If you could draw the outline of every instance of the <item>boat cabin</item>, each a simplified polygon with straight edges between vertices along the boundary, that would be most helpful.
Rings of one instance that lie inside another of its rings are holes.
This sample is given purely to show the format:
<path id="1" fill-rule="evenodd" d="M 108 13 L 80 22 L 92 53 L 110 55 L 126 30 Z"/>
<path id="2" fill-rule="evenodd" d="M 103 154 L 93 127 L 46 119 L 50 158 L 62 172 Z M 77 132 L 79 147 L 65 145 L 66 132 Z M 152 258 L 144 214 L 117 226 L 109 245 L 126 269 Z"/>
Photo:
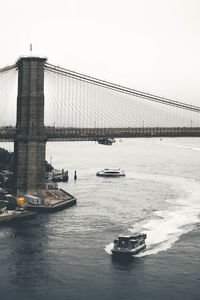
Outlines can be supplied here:
<path id="1" fill-rule="evenodd" d="M 145 243 L 146 235 L 147 234 L 136 234 L 132 236 L 119 236 L 117 240 L 116 238 L 114 241 L 114 245 L 119 248 L 129 248 L 131 249 L 139 246 Z"/>

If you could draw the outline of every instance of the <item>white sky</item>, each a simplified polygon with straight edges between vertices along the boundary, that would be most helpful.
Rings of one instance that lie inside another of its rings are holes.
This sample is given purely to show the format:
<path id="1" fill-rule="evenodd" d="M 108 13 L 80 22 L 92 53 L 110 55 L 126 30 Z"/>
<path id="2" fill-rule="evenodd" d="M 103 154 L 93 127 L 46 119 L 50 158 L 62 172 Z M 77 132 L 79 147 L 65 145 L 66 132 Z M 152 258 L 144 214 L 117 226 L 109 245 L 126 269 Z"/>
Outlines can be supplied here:
<path id="1" fill-rule="evenodd" d="M 0 67 L 12 64 L 22 55 L 29 55 L 29 44 L 33 43 L 33 55 L 46 56 L 49 62 L 79 72 L 148 92 L 197 105 L 200 105 L 200 0 L 54 0 L 0 0 L 0 32 L 1 43 Z"/>

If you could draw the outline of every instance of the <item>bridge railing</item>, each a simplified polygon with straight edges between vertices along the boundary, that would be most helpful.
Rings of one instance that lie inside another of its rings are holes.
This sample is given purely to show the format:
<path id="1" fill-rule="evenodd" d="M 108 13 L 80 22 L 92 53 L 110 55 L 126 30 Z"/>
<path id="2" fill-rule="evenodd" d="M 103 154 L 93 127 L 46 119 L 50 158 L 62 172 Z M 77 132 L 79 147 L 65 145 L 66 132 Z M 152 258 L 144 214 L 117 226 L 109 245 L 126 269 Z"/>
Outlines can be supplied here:
<path id="1" fill-rule="evenodd" d="M 147 128 L 143 127 L 133 128 L 67 128 L 45 127 L 45 133 L 48 141 L 69 140 L 96 140 L 101 137 L 114 138 L 121 138 L 142 137 L 179 137 L 200 136 L 200 128 L 198 127 L 151 127 Z"/>
<path id="2" fill-rule="evenodd" d="M 3 127 L 0 127 L 0 141 L 2 142 L 6 141 L 4 142 L 10 142 L 14 141 L 15 136 L 16 132 L 16 128 L 12 126 L 7 126 Z"/>

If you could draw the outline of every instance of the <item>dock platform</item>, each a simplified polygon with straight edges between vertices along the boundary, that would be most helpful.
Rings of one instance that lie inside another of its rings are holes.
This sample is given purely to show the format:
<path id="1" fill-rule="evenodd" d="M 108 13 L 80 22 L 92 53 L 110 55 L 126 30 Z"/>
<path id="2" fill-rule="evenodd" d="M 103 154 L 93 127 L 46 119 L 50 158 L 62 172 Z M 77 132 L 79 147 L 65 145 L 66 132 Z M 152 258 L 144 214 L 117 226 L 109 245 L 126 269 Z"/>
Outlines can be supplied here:
<path id="1" fill-rule="evenodd" d="M 48 213 L 57 211 L 62 210 L 66 208 L 70 207 L 77 204 L 76 203 L 77 199 L 73 196 L 62 189 L 56 188 L 54 189 L 48 189 L 46 192 L 46 197 L 48 198 L 48 202 L 44 202 L 44 204 L 28 204 L 27 209 L 32 211 L 43 212 L 48 212 Z"/>

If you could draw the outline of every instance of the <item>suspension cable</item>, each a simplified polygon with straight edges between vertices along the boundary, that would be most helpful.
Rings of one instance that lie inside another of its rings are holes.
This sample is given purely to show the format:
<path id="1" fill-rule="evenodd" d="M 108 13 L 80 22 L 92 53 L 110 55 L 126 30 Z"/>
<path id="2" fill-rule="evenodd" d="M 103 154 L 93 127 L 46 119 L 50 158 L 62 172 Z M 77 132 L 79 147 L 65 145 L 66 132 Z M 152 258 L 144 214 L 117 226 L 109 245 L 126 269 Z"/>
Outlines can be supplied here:
<path id="1" fill-rule="evenodd" d="M 200 111 L 200 107 L 185 103 L 178 101 L 172 100 L 164 97 L 158 96 L 148 93 L 137 90 L 112 83 L 89 76 L 63 68 L 47 63 L 45 63 L 45 67 L 50 70 L 50 71 L 59 73 L 68 76 L 70 76 L 83 81 L 89 82 L 96 85 L 102 86 L 108 89 L 114 90 L 122 93 L 131 95 L 136 96 L 140 98 L 143 98 L 150 101 L 162 103 L 167 105 L 174 106 L 184 109 L 197 112 L 199 113 Z"/>
<path id="2" fill-rule="evenodd" d="M 0 73 L 4 72 L 17 68 L 17 65 L 16 64 L 12 64 L 14 65 L 7 66 L 3 68 L 0 69 Z"/>

